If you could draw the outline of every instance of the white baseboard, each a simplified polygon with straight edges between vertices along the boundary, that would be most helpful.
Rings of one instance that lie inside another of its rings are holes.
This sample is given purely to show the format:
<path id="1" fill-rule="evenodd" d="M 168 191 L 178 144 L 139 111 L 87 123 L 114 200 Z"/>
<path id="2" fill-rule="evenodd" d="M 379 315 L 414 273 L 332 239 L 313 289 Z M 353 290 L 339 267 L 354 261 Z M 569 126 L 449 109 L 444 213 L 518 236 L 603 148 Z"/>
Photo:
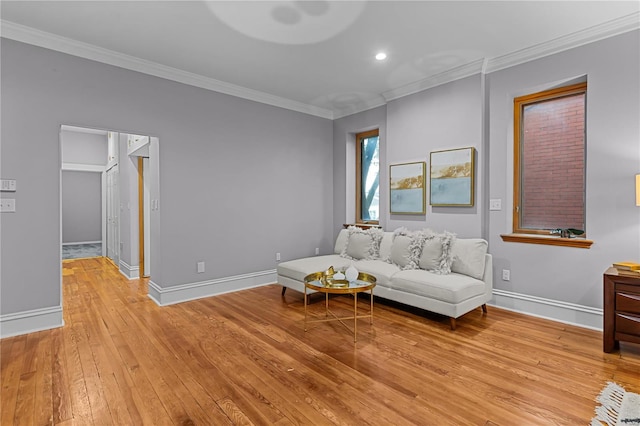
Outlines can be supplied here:
<path id="1" fill-rule="evenodd" d="M 599 308 L 594 308 L 576 304 L 517 293 L 498 289 L 494 289 L 492 301 L 487 304 L 500 308 L 533 316 L 600 331 L 603 329 L 603 310 Z"/>
<path id="2" fill-rule="evenodd" d="M 275 283 L 277 280 L 276 269 L 228 277 L 205 281 L 186 284 L 164 288 L 160 287 L 150 279 L 149 284 L 149 297 L 160 306 L 165 306 L 192 300 L 209 297 L 222 294 L 266 285 Z"/>
<path id="3" fill-rule="evenodd" d="M 140 270 L 139 266 L 131 266 L 129 265 L 125 262 L 121 260 L 119 262 L 119 272 L 129 280 L 138 279 L 140 276 Z"/>
<path id="4" fill-rule="evenodd" d="M 56 307 L 38 309 L 9 314 L 0 315 L 0 338 L 4 338 L 14 336 L 41 331 L 64 326 L 63 314 L 61 305 Z"/>
<path id="5" fill-rule="evenodd" d="M 72 242 L 62 243 L 62 246 L 75 245 L 94 244 L 100 244 L 103 242 L 101 241 L 85 241 L 83 242 Z"/>

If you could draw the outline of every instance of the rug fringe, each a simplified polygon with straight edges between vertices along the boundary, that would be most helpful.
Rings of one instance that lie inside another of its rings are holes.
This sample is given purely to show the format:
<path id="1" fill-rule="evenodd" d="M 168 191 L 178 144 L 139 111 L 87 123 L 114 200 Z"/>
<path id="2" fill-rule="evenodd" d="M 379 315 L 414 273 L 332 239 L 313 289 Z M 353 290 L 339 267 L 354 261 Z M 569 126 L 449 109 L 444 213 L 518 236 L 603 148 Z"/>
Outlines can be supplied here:
<path id="1" fill-rule="evenodd" d="M 591 426 L 602 426 L 602 422 L 606 423 L 609 426 L 614 426 L 617 424 L 621 406 L 625 393 L 625 389 L 613 382 L 607 382 L 607 385 L 596 399 L 596 401 L 602 404 L 601 406 L 596 408 L 596 417 L 592 419 Z"/>

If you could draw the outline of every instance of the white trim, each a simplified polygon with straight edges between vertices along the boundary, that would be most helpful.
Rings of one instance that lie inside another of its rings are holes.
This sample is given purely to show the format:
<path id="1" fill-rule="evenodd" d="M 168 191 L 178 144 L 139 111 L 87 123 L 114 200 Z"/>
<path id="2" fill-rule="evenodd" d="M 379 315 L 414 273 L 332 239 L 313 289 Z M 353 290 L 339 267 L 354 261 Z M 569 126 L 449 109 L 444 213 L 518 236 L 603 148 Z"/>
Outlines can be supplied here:
<path id="1" fill-rule="evenodd" d="M 333 119 L 333 112 L 329 110 L 236 85 L 135 57 L 32 28 L 4 20 L 0 20 L 1 36 L 10 39 L 119 67 L 197 87 L 299 112 L 328 119 Z"/>
<path id="2" fill-rule="evenodd" d="M 64 326 L 63 314 L 61 305 L 56 307 L 44 308 L 3 315 L 0 315 L 0 338 L 4 338 L 46 330 Z"/>
<path id="3" fill-rule="evenodd" d="M 93 244 L 100 244 L 103 242 L 101 241 L 86 241 L 84 242 L 72 242 L 62 243 L 62 246 L 74 245 Z"/>
<path id="4" fill-rule="evenodd" d="M 262 271 L 240 275 L 220 278 L 211 280 L 191 283 L 174 286 L 166 288 L 162 288 L 152 281 L 149 281 L 149 296 L 154 302 L 160 306 L 165 306 L 174 304 L 218 295 L 231 292 L 272 284 L 277 282 L 276 269 L 271 270 Z"/>
<path id="5" fill-rule="evenodd" d="M 75 171 L 94 172 L 98 172 L 102 173 L 106 170 L 105 166 L 95 165 L 90 164 L 70 163 L 62 163 L 62 171 Z"/>
<path id="6" fill-rule="evenodd" d="M 134 266 L 128 265 L 125 261 L 121 260 L 119 262 L 119 272 L 129 280 L 138 279 L 139 277 L 139 266 Z"/>
<path id="7" fill-rule="evenodd" d="M 0 28 L 2 37 L 127 69 L 213 91 L 332 120 L 361 112 L 383 105 L 389 101 L 456 80 L 464 78 L 479 72 L 489 73 L 564 51 L 640 28 L 640 11 L 567 35 L 494 58 L 483 58 L 405 86 L 381 93 L 385 101 L 372 101 L 365 105 L 333 111 L 221 81 L 120 53 L 4 20 L 0 20 Z"/>
<path id="8" fill-rule="evenodd" d="M 537 317 L 595 330 L 602 331 L 603 325 L 603 310 L 599 308 L 595 308 L 566 302 L 532 296 L 498 289 L 493 289 L 493 300 L 488 304 L 496 307 Z"/>
<path id="9" fill-rule="evenodd" d="M 567 35 L 557 38 L 553 40 L 526 48 L 504 55 L 490 59 L 486 71 L 488 73 L 507 68 L 574 48 L 607 38 L 619 35 L 634 30 L 640 29 L 640 12 L 635 12 L 629 15 Z"/>
<path id="10" fill-rule="evenodd" d="M 62 131 L 76 132 L 79 133 L 94 134 L 103 136 L 107 136 L 108 130 L 90 128 L 82 127 L 67 125 L 62 125 L 61 128 Z"/>
<path id="11" fill-rule="evenodd" d="M 382 94 L 387 102 L 416 93 L 454 81 L 481 73 L 484 65 L 485 59 L 483 58 L 455 68 L 429 77 L 425 79 L 391 90 L 387 91 Z"/>

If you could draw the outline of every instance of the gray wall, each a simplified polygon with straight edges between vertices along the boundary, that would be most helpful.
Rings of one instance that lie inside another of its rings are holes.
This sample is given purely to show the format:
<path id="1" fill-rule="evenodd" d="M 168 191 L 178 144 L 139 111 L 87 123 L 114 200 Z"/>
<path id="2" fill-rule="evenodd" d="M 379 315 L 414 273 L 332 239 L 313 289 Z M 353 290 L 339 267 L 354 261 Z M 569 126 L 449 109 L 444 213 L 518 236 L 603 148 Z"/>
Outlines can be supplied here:
<path id="1" fill-rule="evenodd" d="M 594 307 L 602 307 L 602 274 L 613 261 L 640 259 L 640 209 L 634 205 L 633 190 L 633 176 L 640 171 L 640 31 L 625 34 L 490 74 L 489 78 L 490 96 L 490 198 L 502 198 L 503 210 L 490 213 L 490 250 L 493 254 L 496 272 L 506 268 L 511 270 L 511 282 L 505 282 L 496 274 L 495 288 L 518 293 Z M 586 219 L 587 237 L 595 241 L 590 250 L 503 242 L 499 234 L 512 232 L 511 209 L 513 205 L 513 97 L 538 90 L 549 84 L 577 77 L 587 75 L 588 84 L 587 105 L 587 167 Z"/>
<path id="2" fill-rule="evenodd" d="M 68 243 L 101 241 L 102 237 L 101 212 L 101 172 L 68 171 L 62 171 L 62 243 Z"/>
<path id="3" fill-rule="evenodd" d="M 389 215 L 389 207 L 385 211 L 385 229 L 395 229 L 402 226 L 412 229 L 428 227 L 437 231 L 447 230 L 455 233 L 462 237 L 480 237 L 482 233 L 481 226 L 482 199 L 484 181 L 482 180 L 484 152 L 481 148 L 482 140 L 481 76 L 478 74 L 392 101 L 387 105 L 387 165 L 410 162 L 425 161 L 427 165 L 426 215 Z M 429 183 L 430 152 L 464 147 L 474 147 L 476 151 L 476 167 L 475 202 L 473 207 L 432 207 L 429 203 Z"/>
<path id="4" fill-rule="evenodd" d="M 98 165 L 103 166 L 107 164 L 108 156 L 108 143 L 106 135 L 93 134 L 73 131 L 65 131 L 61 131 L 62 151 L 62 163 L 68 163 L 94 165 Z"/>
<path id="5" fill-rule="evenodd" d="M 2 129 L 2 175 L 17 178 L 19 190 L 16 194 L 18 212 L 2 216 L 1 231 L 2 257 L 0 313 L 7 314 L 60 305 L 60 149 L 58 135 L 62 124 L 159 136 L 159 177 L 158 248 L 153 251 L 153 282 L 164 287 L 274 269 L 276 252 L 281 252 L 283 260 L 313 254 L 315 247 L 332 247 L 333 176 L 332 121 L 181 84 L 13 41 L 1 39 Z M 196 260 L 206 261 L 206 273 L 196 274 Z M 40 242 L 34 247 L 29 243 L 34 240 Z"/>
<path id="6" fill-rule="evenodd" d="M 339 229 L 344 220 L 353 220 L 351 205 L 354 201 L 349 192 L 354 183 L 354 158 L 349 158 L 351 134 L 377 125 L 384 129 L 384 154 L 381 160 L 381 223 L 388 231 L 404 225 L 413 230 L 425 226 L 438 230 L 446 229 L 464 237 L 485 237 L 489 242 L 489 249 L 494 257 L 494 284 L 496 289 L 544 299 L 595 308 L 602 308 L 602 273 L 616 260 L 640 260 L 640 209 L 633 204 L 633 176 L 640 171 L 640 54 L 639 31 L 635 31 L 486 75 L 476 75 L 389 102 L 387 106 L 334 121 L 334 154 L 335 228 Z M 513 200 L 513 97 L 543 89 L 547 85 L 584 76 L 588 77 L 587 126 L 587 233 L 595 242 L 589 250 L 583 249 L 503 242 L 499 234 L 511 233 Z M 476 199 L 474 208 L 428 208 L 424 216 L 390 216 L 388 206 L 388 164 L 425 160 L 429 166 L 429 151 L 466 146 L 476 146 Z M 502 199 L 502 210 L 488 212 L 487 200 L 491 198 Z M 502 268 L 511 270 L 511 281 L 501 281 Z"/>

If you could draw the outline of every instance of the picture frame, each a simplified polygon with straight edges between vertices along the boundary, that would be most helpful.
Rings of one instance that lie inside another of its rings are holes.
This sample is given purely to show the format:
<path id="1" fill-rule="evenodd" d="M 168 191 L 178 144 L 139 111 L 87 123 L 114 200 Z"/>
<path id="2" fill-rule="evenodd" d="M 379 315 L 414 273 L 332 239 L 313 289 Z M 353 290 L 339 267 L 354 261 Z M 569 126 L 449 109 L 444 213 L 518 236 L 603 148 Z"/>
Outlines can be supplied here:
<path id="1" fill-rule="evenodd" d="M 426 214 L 426 162 L 413 162 L 411 163 L 406 163 L 390 165 L 390 214 Z"/>
<path id="2" fill-rule="evenodd" d="M 470 207 L 474 205 L 475 170 L 475 148 L 470 147 L 439 151 L 430 152 L 430 205 L 435 206 L 451 206 Z"/>

